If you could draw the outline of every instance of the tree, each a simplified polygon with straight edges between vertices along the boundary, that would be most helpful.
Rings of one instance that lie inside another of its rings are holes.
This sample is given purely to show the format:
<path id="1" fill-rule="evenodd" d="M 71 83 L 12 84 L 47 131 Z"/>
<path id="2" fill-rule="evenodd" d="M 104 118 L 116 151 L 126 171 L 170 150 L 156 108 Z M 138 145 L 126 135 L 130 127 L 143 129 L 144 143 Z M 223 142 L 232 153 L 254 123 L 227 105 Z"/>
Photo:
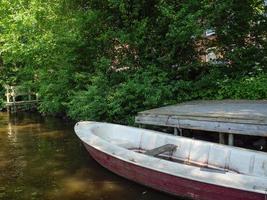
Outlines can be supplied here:
<path id="1" fill-rule="evenodd" d="M 0 37 L 1 49 L 0 72 L 2 77 L 2 83 L 17 84 L 26 84 L 38 91 L 41 96 L 40 112 L 48 114 L 64 114 L 76 119 L 83 119 L 113 121 L 123 123 L 133 123 L 133 117 L 138 111 L 146 109 L 193 99 L 252 98 L 266 98 L 267 91 L 262 87 L 266 82 L 266 18 L 264 5 L 262 0 L 245 1 L 229 0 L 222 1 L 214 0 L 193 0 L 187 1 L 157 0 L 147 1 L 143 0 L 131 1 L 122 0 L 86 1 L 51 0 L 45 1 L 35 0 L 13 1 L 1 0 L 0 5 Z M 206 48 L 215 46 L 217 50 L 222 56 L 222 60 L 216 64 L 203 62 L 201 58 L 206 52 L 199 48 L 200 43 Z M 213 28 L 216 32 L 216 40 L 210 41 L 205 40 L 202 33 L 209 28 Z M 259 88 L 248 92 L 245 88 L 254 88 L 255 85 Z"/>

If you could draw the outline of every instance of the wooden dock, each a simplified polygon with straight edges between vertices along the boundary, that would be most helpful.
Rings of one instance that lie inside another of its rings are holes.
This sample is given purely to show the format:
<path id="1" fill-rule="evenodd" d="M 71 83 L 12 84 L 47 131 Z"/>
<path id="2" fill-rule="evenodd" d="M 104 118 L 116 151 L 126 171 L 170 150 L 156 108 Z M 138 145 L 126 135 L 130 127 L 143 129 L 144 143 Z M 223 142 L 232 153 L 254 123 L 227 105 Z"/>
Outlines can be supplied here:
<path id="1" fill-rule="evenodd" d="M 188 129 L 210 131 L 217 132 L 219 133 L 220 143 L 224 143 L 224 134 L 228 134 L 228 144 L 233 146 L 234 140 L 234 134 L 267 137 L 267 101 L 264 100 L 260 101 L 236 100 L 223 100 L 219 101 L 195 101 L 183 103 L 175 105 L 158 108 L 145 111 L 139 112 L 134 121 L 139 124 L 156 125 L 161 126 L 174 127 L 174 134 L 182 133 L 182 129 Z"/>
<path id="2" fill-rule="evenodd" d="M 39 101 L 38 96 L 38 94 L 31 91 L 31 90 L 21 86 L 5 86 L 6 90 L 5 97 L 6 95 L 6 100 L 5 105 L 8 112 L 16 112 L 19 110 L 28 110 L 32 109 L 36 107 Z"/>

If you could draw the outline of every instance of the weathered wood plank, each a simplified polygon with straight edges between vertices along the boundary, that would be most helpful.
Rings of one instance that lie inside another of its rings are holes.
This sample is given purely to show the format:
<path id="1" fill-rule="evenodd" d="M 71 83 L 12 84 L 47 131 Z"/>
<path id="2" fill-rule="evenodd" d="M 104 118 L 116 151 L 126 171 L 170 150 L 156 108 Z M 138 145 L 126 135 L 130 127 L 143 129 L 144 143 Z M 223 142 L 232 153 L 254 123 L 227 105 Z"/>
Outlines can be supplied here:
<path id="1" fill-rule="evenodd" d="M 251 117 L 246 119 L 228 118 L 216 117 L 210 116 L 202 117 L 204 116 L 199 116 L 181 115 L 177 114 L 177 115 L 156 114 L 152 113 L 138 113 L 136 120 L 140 120 L 137 118 L 142 117 L 153 117 L 154 119 L 159 118 L 159 119 L 162 118 L 166 119 L 166 122 L 182 119 L 193 120 L 203 121 L 226 122 L 236 123 L 253 124 L 260 124 L 267 125 L 267 114 L 265 119 L 263 116 L 260 120 L 254 119 L 252 114 Z"/>
<path id="2" fill-rule="evenodd" d="M 144 153 L 145 155 L 154 156 L 158 155 L 162 153 L 169 152 L 174 152 L 172 151 L 176 150 L 177 146 L 173 144 L 167 144 L 162 146 L 149 150 L 148 150 Z"/>
<path id="3" fill-rule="evenodd" d="M 198 101 L 188 102 L 180 104 L 158 108 L 141 112 L 138 113 L 138 116 L 146 115 L 165 116 L 190 119 L 195 119 L 213 121 L 220 121 L 224 122 L 228 121 L 240 123 L 266 124 L 267 124 L 267 100 L 257 101 L 247 101 L 243 100 L 243 101 L 237 100 L 239 101 L 229 100 L 224 100 L 222 101 Z"/>
<path id="4" fill-rule="evenodd" d="M 136 118 L 136 123 L 151 125 L 163 126 L 170 127 L 176 127 L 184 129 L 200 130 L 209 131 L 220 132 L 238 134 L 246 135 L 261 136 L 267 136 L 267 125 L 249 124 L 232 123 L 226 122 L 203 121 L 195 120 L 183 120 L 185 119 L 177 120 L 179 119 L 173 120 L 167 120 L 167 117 L 143 117 L 139 116 L 137 117 Z"/>
<path id="5" fill-rule="evenodd" d="M 22 101 L 8 102 L 7 101 L 6 106 L 21 105 L 31 104 L 35 104 L 39 102 L 39 100 L 30 100 L 26 101 Z"/>
<path id="6" fill-rule="evenodd" d="M 259 136 L 267 136 L 267 101 L 240 101 L 229 100 L 225 101 L 200 101 L 188 102 L 181 104 L 154 109 L 141 112 L 136 116 L 135 121 L 136 123 L 172 127 L 183 129 L 189 129 L 209 131 L 248 135 Z"/>

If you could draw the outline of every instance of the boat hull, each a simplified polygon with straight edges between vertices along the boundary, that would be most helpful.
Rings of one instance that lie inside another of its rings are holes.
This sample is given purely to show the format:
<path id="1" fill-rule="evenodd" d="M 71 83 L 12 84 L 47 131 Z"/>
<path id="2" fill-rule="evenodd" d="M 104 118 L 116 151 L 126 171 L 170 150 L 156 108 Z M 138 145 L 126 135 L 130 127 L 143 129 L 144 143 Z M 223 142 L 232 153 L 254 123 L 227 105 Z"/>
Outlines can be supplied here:
<path id="1" fill-rule="evenodd" d="M 152 188 L 158 190 L 177 196 L 183 197 L 187 197 L 198 200 L 251 200 L 265 200 L 265 195 L 257 193 L 250 192 L 224 187 L 214 185 L 191 180 L 175 176 L 161 172 L 142 167 L 137 165 L 133 163 L 122 160 L 98 150 L 88 144 L 84 143 L 84 145 L 91 156 L 101 165 L 116 174 L 133 181 L 138 183 Z"/>

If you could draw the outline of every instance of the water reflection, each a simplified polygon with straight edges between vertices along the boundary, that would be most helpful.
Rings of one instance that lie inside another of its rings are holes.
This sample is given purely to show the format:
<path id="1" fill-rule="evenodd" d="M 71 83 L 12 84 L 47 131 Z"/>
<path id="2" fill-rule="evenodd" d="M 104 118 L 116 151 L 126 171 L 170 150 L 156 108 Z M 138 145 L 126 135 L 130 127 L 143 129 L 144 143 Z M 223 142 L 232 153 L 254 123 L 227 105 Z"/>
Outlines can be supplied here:
<path id="1" fill-rule="evenodd" d="M 0 200 L 53 200 L 83 200 L 87 199 L 94 200 L 114 199 L 145 200 L 155 199 L 170 200 L 175 198 L 133 183 L 117 176 L 111 173 L 100 166 L 89 156 L 73 132 L 73 123 L 61 121 L 54 118 L 44 118 L 35 114 L 21 114 L 11 117 L 4 113 L 0 113 Z"/>

